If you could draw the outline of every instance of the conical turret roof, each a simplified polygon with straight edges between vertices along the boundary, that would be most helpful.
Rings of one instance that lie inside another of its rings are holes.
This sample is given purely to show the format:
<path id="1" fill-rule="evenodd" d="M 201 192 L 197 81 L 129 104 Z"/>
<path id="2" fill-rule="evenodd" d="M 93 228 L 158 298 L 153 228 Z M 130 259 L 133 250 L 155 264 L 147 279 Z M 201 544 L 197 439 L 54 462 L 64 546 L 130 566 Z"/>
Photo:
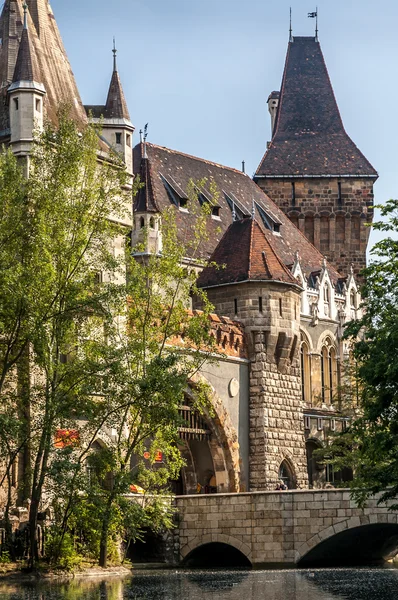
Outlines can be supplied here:
<path id="1" fill-rule="evenodd" d="M 25 27 L 22 32 L 13 79 L 13 83 L 25 81 L 28 82 L 34 82 L 42 84 L 42 77 L 35 52 L 31 44 L 29 33 L 27 27 Z"/>
<path id="2" fill-rule="evenodd" d="M 140 181 L 142 185 L 139 190 L 134 200 L 133 210 L 140 213 L 144 212 L 159 213 L 160 211 L 156 202 L 151 176 L 149 159 L 145 156 L 141 159 L 140 172 Z"/>
<path id="3" fill-rule="evenodd" d="M 299 285 L 297 281 L 279 257 L 266 237 L 262 229 L 255 219 L 249 217 L 232 223 L 220 241 L 209 260 L 222 268 L 207 266 L 201 273 L 198 280 L 198 285 L 203 288 L 247 281 L 275 281 Z"/>

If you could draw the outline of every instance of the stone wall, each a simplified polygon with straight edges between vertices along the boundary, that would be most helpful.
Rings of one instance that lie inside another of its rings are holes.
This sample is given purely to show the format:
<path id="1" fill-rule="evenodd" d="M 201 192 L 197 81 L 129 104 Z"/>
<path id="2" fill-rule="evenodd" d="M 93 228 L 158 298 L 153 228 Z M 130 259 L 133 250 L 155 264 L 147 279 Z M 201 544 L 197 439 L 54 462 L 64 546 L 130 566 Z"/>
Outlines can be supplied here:
<path id="1" fill-rule="evenodd" d="M 374 179 L 343 178 L 336 178 L 270 179 L 258 179 L 259 185 L 303 233 L 337 269 L 341 273 L 347 275 L 352 263 L 356 276 L 366 263 L 366 250 L 370 229 L 364 225 L 372 221 L 373 189 Z"/>
<path id="2" fill-rule="evenodd" d="M 349 490 L 309 491 L 275 492 L 261 492 L 245 494 L 238 494 L 176 497 L 175 501 L 178 511 L 179 526 L 176 532 L 175 544 L 178 560 L 182 561 L 193 550 L 204 544 L 219 542 L 231 545 L 239 550 L 251 561 L 254 566 L 296 565 L 307 553 L 323 541 L 345 530 L 365 525 L 386 523 L 397 525 L 397 513 L 388 511 L 387 506 L 377 506 L 377 499 L 370 499 L 365 509 L 359 509 L 351 499 Z"/>
<path id="3" fill-rule="evenodd" d="M 279 476 L 279 468 L 284 461 L 291 473 L 292 485 L 304 487 L 308 484 L 302 409 L 299 356 L 298 352 L 300 344 L 300 290 L 292 286 L 277 283 L 257 282 L 250 282 L 237 285 L 207 289 L 209 299 L 215 306 L 218 313 L 238 320 L 244 324 L 250 360 L 249 423 L 249 476 L 250 490 L 275 489 Z"/>

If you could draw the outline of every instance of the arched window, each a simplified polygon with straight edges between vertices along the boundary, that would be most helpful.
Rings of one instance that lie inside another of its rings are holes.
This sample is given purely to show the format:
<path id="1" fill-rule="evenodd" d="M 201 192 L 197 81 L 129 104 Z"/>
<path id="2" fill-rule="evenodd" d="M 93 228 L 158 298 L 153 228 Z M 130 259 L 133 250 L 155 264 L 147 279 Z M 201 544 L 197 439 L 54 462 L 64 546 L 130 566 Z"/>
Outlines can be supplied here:
<path id="1" fill-rule="evenodd" d="M 144 229 L 145 223 L 144 217 L 141 217 L 140 220 L 140 226 L 141 230 L 143 227 Z"/>
<path id="2" fill-rule="evenodd" d="M 311 378 L 310 357 L 308 345 L 304 340 L 301 345 L 300 351 L 301 367 L 301 380 L 302 400 L 307 403 L 311 403 Z"/>
<path id="3" fill-rule="evenodd" d="M 329 351 L 329 384 L 330 404 L 333 404 L 334 398 L 336 394 L 337 390 L 338 377 L 337 368 L 337 364 L 336 351 L 332 346 Z"/>
<path id="4" fill-rule="evenodd" d="M 149 225 L 151 229 L 155 229 L 155 221 L 154 217 L 151 217 L 150 220 Z"/>
<path id="5" fill-rule="evenodd" d="M 296 483 L 294 475 L 291 467 L 285 459 L 280 465 L 278 474 L 279 480 L 283 482 L 288 489 L 295 489 Z"/>
<path id="6" fill-rule="evenodd" d="M 330 340 L 326 340 L 326 344 L 322 347 L 321 356 L 321 375 L 322 397 L 322 402 L 328 405 L 332 404 L 337 391 L 338 378 L 337 361 L 337 357 L 335 348 L 331 346 Z"/>

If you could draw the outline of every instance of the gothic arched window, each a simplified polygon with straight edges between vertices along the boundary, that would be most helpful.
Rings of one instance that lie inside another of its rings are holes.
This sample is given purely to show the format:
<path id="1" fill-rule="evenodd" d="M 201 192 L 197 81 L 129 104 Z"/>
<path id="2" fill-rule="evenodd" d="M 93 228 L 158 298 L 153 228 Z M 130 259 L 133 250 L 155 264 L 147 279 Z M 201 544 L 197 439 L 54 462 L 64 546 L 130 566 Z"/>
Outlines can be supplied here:
<path id="1" fill-rule="evenodd" d="M 301 380 L 302 400 L 307 403 L 311 403 L 311 378 L 310 357 L 308 344 L 304 340 L 301 345 L 300 351 L 301 367 Z"/>
<path id="2" fill-rule="evenodd" d="M 337 357 L 335 348 L 331 344 L 330 340 L 326 340 L 325 344 L 322 348 L 321 355 L 321 375 L 322 397 L 322 402 L 328 405 L 332 404 L 337 390 L 338 377 L 337 364 Z"/>

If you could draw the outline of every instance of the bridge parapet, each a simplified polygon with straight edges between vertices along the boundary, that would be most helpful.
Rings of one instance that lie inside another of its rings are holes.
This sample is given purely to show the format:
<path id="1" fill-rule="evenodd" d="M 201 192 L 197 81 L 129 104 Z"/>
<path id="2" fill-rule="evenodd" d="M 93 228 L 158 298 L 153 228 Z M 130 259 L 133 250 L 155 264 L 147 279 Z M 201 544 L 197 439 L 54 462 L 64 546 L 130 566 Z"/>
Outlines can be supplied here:
<path id="1" fill-rule="evenodd" d="M 349 490 L 304 490 L 207 495 L 178 496 L 175 500 L 179 515 L 178 544 L 180 562 L 184 561 L 197 547 L 212 543 L 225 543 L 239 550 L 249 559 L 253 566 L 287 566 L 297 564 L 316 547 L 323 542 L 343 532 L 366 526 L 381 524 L 391 524 L 398 535 L 397 513 L 388 511 L 388 506 L 377 506 L 377 498 L 370 499 L 365 509 L 359 509 L 351 499 Z"/>

